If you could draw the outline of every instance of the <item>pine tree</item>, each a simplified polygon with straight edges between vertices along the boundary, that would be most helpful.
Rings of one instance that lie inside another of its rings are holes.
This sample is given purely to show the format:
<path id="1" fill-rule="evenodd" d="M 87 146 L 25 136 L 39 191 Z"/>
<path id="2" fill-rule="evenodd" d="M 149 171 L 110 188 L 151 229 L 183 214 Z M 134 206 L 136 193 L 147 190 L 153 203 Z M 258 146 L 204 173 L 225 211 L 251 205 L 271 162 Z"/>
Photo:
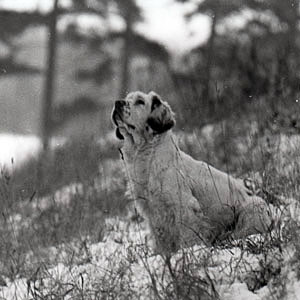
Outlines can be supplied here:
<path id="1" fill-rule="evenodd" d="M 121 40 L 122 44 L 120 56 L 120 73 L 119 81 L 118 96 L 120 99 L 124 98 L 129 91 L 131 84 L 130 63 L 134 54 L 141 53 L 150 59 L 157 60 L 167 65 L 169 60 L 169 54 L 163 45 L 157 42 L 149 39 L 136 31 L 135 26 L 138 22 L 143 22 L 143 13 L 141 8 L 136 4 L 136 0 L 99 0 L 89 1 L 73 0 L 74 5 L 72 9 L 82 12 L 90 11 L 92 13 L 97 13 L 99 10 L 99 16 L 107 19 L 109 13 L 114 13 L 121 17 L 125 25 L 123 30 L 117 32 L 112 29 L 105 38 L 108 41 Z"/>
<path id="2" fill-rule="evenodd" d="M 48 51 L 47 61 L 45 82 L 44 87 L 44 96 L 42 108 L 42 131 L 43 149 L 48 150 L 51 133 L 51 125 L 52 106 L 54 91 L 54 86 L 55 66 L 56 60 L 57 38 L 57 31 L 58 5 L 59 0 L 54 0 L 54 4 L 53 9 L 49 16 L 49 38 L 47 47 Z"/>
<path id="3" fill-rule="evenodd" d="M 205 0 L 198 3 L 193 11 L 187 15 L 187 18 L 191 18 L 198 14 L 203 14 L 208 15 L 211 19 L 211 30 L 209 38 L 207 42 L 206 52 L 205 59 L 206 60 L 203 84 L 203 90 L 202 97 L 207 100 L 208 109 L 210 113 L 214 113 L 215 109 L 215 105 L 211 95 L 211 85 L 212 69 L 214 61 L 215 49 L 215 43 L 217 32 L 217 25 L 221 22 L 227 17 L 234 13 L 240 12 L 243 8 L 243 2 L 239 0 Z M 187 2 L 192 2 L 188 0 L 178 0 L 176 1 L 184 3 Z"/>

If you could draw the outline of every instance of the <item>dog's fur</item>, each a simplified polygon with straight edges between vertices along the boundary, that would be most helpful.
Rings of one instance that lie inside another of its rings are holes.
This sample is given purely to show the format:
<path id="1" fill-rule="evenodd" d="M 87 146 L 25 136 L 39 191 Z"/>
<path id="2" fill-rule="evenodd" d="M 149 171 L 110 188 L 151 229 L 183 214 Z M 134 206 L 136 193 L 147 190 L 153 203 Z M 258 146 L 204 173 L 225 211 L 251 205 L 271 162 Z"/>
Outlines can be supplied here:
<path id="1" fill-rule="evenodd" d="M 216 241 L 230 236 L 237 238 L 252 234 L 265 232 L 269 227 L 271 223 L 268 213 L 268 207 L 264 200 L 251 194 L 242 180 L 234 178 L 202 161 L 197 161 L 179 149 L 171 130 L 175 124 L 174 115 L 169 105 L 162 100 L 160 96 L 153 92 L 147 94 L 140 92 L 131 92 L 124 100 L 116 101 L 112 116 L 113 122 L 116 126 L 116 133 L 118 138 L 123 140 L 122 150 L 132 185 L 136 201 L 142 209 L 142 213 L 148 219 L 155 238 L 157 251 L 168 253 L 176 251 L 179 247 L 202 243 L 212 244 Z"/>

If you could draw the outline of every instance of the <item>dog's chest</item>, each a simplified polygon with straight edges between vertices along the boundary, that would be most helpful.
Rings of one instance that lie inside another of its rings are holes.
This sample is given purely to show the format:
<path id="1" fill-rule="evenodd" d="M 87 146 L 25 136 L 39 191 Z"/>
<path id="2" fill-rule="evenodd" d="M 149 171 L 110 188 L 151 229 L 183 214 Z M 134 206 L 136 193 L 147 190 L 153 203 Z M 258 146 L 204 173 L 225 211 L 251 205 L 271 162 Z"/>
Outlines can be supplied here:
<path id="1" fill-rule="evenodd" d="M 142 156 L 136 156 L 134 160 L 132 160 L 127 163 L 130 180 L 132 186 L 134 190 L 135 197 L 149 200 L 153 197 L 153 193 L 157 195 L 162 188 L 162 184 L 165 180 L 164 176 L 168 170 L 168 164 L 164 164 L 161 160 L 157 160 L 155 156 L 151 155 L 146 156 L 140 155 Z"/>
<path id="2" fill-rule="evenodd" d="M 125 152 L 125 158 L 132 189 L 134 192 L 136 198 L 141 198 L 147 200 L 152 200 L 160 197 L 159 195 L 164 193 L 165 189 L 168 194 L 170 189 L 176 188 L 174 187 L 175 182 L 172 178 L 177 171 L 172 169 L 176 166 L 175 157 L 175 150 L 171 139 L 165 139 L 153 144 L 146 144 L 143 148 L 133 149 L 136 151 Z M 175 171 L 173 173 L 169 170 Z"/>
<path id="3" fill-rule="evenodd" d="M 129 177 L 130 183 L 134 193 L 135 198 L 142 198 L 144 199 L 148 197 L 149 186 L 150 168 L 150 161 L 142 157 L 137 157 L 137 156 L 130 160 L 126 163 L 127 170 Z"/>

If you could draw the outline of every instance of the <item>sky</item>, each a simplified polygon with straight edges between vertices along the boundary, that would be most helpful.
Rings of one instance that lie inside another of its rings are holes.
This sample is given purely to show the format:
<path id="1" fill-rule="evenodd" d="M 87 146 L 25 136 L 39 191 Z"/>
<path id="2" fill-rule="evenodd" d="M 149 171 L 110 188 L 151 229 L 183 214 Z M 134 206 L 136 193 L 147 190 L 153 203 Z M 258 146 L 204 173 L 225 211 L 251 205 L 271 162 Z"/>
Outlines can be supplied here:
<path id="1" fill-rule="evenodd" d="M 186 21 L 184 17 L 185 12 L 189 11 L 191 7 L 185 4 L 176 3 L 172 0 L 138 0 L 138 4 L 144 9 L 144 15 L 146 20 L 145 24 L 141 25 L 141 30 L 148 33 L 146 34 L 152 38 L 160 41 L 167 45 L 172 50 L 179 51 L 179 52 L 187 50 L 197 45 L 201 42 L 203 42 L 207 39 L 209 32 L 209 19 L 204 16 L 199 16 L 190 21 Z"/>
<path id="2" fill-rule="evenodd" d="M 149 38 L 153 39 L 162 43 L 172 52 L 179 54 L 183 53 L 198 45 L 206 40 L 209 34 L 209 29 L 210 23 L 208 18 L 204 16 L 195 17 L 192 21 L 186 21 L 184 18 L 184 13 L 191 9 L 191 6 L 186 4 L 177 3 L 173 0 L 137 0 L 138 5 L 142 8 L 145 20 L 144 22 L 138 25 L 137 29 Z M 53 0 L 0 0 L 0 5 L 6 8 L 19 10 L 23 11 L 28 10 L 38 9 L 44 12 L 48 11 L 53 4 Z M 91 24 L 91 20 L 83 19 L 84 24 Z M 66 4 L 70 3 L 70 0 L 60 0 L 61 3 Z"/>

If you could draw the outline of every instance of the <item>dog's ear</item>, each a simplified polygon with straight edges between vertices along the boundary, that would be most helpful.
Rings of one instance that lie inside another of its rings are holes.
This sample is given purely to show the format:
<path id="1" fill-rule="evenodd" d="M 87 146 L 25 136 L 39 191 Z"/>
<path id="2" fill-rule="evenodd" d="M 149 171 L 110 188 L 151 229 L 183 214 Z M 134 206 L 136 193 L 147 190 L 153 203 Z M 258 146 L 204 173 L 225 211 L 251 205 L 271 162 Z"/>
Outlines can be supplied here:
<path id="1" fill-rule="evenodd" d="M 147 121 L 147 123 L 150 127 L 156 134 L 160 134 L 172 128 L 175 124 L 174 114 L 171 109 L 169 105 L 161 100 L 160 96 L 153 92 L 148 93 L 151 97 L 151 112 L 149 117 Z"/>
<path id="2" fill-rule="evenodd" d="M 115 133 L 117 138 L 121 140 L 124 140 L 124 137 L 121 133 L 119 128 L 117 126 Z"/>
<path id="3" fill-rule="evenodd" d="M 151 97 L 151 113 L 162 104 L 162 102 L 160 96 L 159 97 L 156 93 L 152 92 L 150 93 Z"/>

